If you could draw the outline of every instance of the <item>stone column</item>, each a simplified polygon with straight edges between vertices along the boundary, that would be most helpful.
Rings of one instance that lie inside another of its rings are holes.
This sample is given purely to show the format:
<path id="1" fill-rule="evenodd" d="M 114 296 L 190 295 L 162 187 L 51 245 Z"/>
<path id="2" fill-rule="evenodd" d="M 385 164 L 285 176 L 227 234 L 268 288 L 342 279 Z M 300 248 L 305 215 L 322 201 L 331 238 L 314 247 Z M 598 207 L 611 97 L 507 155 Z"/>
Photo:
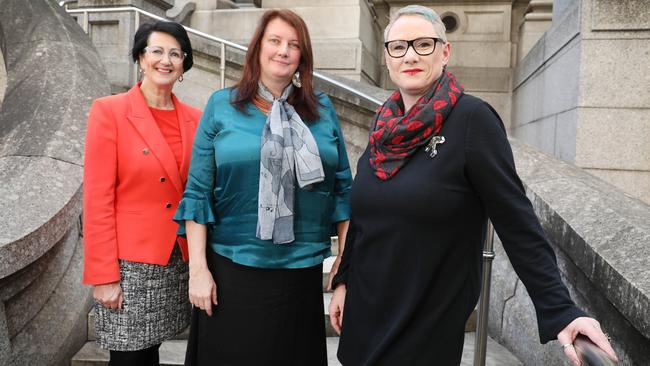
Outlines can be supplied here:
<path id="1" fill-rule="evenodd" d="M 650 64 L 647 59 L 650 52 L 650 17 L 646 0 L 629 0 L 625 2 L 610 0 L 591 0 L 573 1 L 555 0 L 552 26 L 516 68 L 513 74 L 513 133 L 517 138 L 546 152 L 582 168 L 646 203 L 650 203 L 650 146 L 647 141 L 650 134 Z"/>
<path id="2" fill-rule="evenodd" d="M 628 0 L 623 2 L 612 0 L 582 0 L 581 15 L 580 93 L 578 105 L 575 164 L 616 186 L 626 192 L 650 204 L 650 14 L 647 0 Z"/>
<path id="3" fill-rule="evenodd" d="M 531 0 L 527 7 L 525 15 L 522 22 L 519 27 L 519 40 L 517 50 L 517 62 L 526 56 L 534 44 L 541 38 L 552 23 L 553 7 L 553 0 Z"/>

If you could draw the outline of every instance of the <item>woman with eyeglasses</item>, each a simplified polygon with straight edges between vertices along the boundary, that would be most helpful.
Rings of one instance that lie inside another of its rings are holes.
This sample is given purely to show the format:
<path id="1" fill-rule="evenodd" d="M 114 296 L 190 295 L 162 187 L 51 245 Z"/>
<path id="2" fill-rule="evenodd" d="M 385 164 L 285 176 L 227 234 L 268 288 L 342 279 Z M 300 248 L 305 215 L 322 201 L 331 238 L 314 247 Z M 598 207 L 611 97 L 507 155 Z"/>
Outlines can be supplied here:
<path id="1" fill-rule="evenodd" d="M 144 23 L 136 32 L 131 53 L 134 62 L 139 65 L 142 79 L 127 92 L 94 100 L 88 118 L 84 172 L 84 283 L 93 286 L 95 330 L 98 346 L 110 350 L 110 365 L 159 365 L 158 348 L 162 342 L 173 337 L 188 325 L 190 312 L 188 297 L 188 251 L 186 241 L 176 235 L 177 226 L 172 218 L 187 181 L 191 149 L 201 111 L 180 102 L 172 92 L 174 86 L 193 65 L 192 49 L 187 33 L 181 25 L 173 22 Z"/>
<path id="2" fill-rule="evenodd" d="M 332 324 L 341 333 L 338 357 L 345 366 L 396 365 L 458 365 L 461 361 L 465 323 L 476 305 L 480 291 L 481 257 L 487 220 L 491 219 L 516 271 L 528 290 L 536 309 L 541 343 L 558 338 L 566 355 L 578 366 L 579 362 L 571 344 L 579 333 L 585 334 L 615 359 L 614 353 L 596 321 L 575 306 L 560 278 L 554 255 L 516 173 L 512 154 L 502 122 L 492 107 L 484 101 L 463 92 L 463 87 L 446 68 L 451 54 L 451 45 L 446 39 L 444 24 L 435 12 L 423 6 L 407 6 L 394 14 L 385 30 L 385 57 L 390 77 L 398 88 L 377 112 L 367 148 L 359 161 L 351 195 L 352 217 L 341 262 L 333 282 L 334 293 L 329 309 Z"/>

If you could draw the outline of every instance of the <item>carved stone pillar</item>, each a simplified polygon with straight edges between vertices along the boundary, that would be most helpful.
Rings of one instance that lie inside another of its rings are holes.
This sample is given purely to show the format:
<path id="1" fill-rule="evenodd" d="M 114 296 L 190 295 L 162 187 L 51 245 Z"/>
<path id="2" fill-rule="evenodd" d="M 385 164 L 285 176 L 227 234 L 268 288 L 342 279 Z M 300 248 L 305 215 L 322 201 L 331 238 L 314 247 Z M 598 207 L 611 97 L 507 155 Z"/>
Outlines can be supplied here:
<path id="1" fill-rule="evenodd" d="M 552 24 L 553 12 L 553 0 L 532 0 L 528 5 L 525 12 L 524 18 L 519 28 L 519 41 L 517 49 L 517 61 L 519 61 L 525 57 L 533 46 L 543 35 Z"/>

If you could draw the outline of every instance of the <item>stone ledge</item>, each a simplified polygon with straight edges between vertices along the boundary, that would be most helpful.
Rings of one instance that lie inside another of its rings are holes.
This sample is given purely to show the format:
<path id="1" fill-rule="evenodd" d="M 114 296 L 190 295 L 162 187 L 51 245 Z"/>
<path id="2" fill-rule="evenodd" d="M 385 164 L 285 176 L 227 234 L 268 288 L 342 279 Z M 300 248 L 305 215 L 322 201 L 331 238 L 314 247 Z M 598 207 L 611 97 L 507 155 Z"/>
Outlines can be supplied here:
<path id="1" fill-rule="evenodd" d="M 552 158 L 516 140 L 511 140 L 519 173 L 525 185 L 530 198 L 551 242 L 579 268 L 594 287 L 646 338 L 650 338 L 650 287 L 650 276 L 648 272 L 648 260 L 650 253 L 650 206 L 629 196 L 610 185 L 578 168 Z"/>
<path id="2" fill-rule="evenodd" d="M 60 240 L 68 229 L 80 216 L 82 205 L 82 193 L 80 187 L 82 176 L 82 167 L 45 157 L 0 157 L 0 181 L 4 182 L 0 188 L 0 233 L 0 256 L 3 260 L 0 270 L 1 279 L 23 268 L 41 256 Z"/>
<path id="3" fill-rule="evenodd" d="M 8 331 L 10 338 L 14 338 L 42 309 L 54 292 L 69 268 L 74 263 L 71 263 L 80 240 L 80 223 L 72 225 L 68 233 L 49 251 L 42 258 L 47 256 L 46 260 L 39 260 L 21 271 L 3 280 L 0 286 L 3 292 L 15 282 L 27 282 L 31 278 L 22 279 L 23 275 L 37 274 L 39 276 L 33 279 L 16 294 L 9 299 L 5 301 L 5 312 L 7 319 Z M 77 253 L 77 257 L 81 254 Z"/>
<path id="4" fill-rule="evenodd" d="M 650 279 L 647 270 L 647 259 L 650 255 L 647 244 L 650 240 L 650 207 L 578 168 L 555 159 L 514 139 L 511 142 L 519 174 L 538 217 L 557 256 L 560 273 L 572 297 L 578 306 L 600 321 L 602 326 L 612 337 L 612 345 L 624 365 L 644 364 L 650 357 L 650 339 L 648 335 Z M 538 338 L 536 315 L 532 303 L 521 282 L 517 277 L 497 237 L 494 247 L 496 254 L 492 270 L 492 283 L 489 331 L 500 343 L 513 351 L 524 364 L 533 366 L 564 364 L 564 357 L 557 351 L 557 341 L 541 345 Z"/>

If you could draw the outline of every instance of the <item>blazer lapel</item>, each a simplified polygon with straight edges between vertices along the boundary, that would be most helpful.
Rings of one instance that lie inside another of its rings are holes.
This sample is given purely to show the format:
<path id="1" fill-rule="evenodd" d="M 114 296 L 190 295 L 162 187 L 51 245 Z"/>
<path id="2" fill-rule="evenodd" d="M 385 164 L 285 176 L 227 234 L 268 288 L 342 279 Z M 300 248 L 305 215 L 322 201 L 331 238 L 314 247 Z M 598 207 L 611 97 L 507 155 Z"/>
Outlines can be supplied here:
<path id="1" fill-rule="evenodd" d="M 147 145 L 152 153 L 157 159 L 167 174 L 174 187 L 179 193 L 183 193 L 183 187 L 175 157 L 160 130 L 149 109 L 140 89 L 140 83 L 139 83 L 129 90 L 128 94 L 131 105 L 130 114 L 126 117 L 133 125 Z"/>
<path id="2" fill-rule="evenodd" d="M 192 145 L 195 131 L 195 127 L 189 114 L 185 110 L 183 106 L 173 94 L 172 99 L 176 109 L 182 141 L 182 151 L 183 149 L 182 162 L 180 168 L 180 176 L 184 187 L 186 182 L 191 158 Z"/>

